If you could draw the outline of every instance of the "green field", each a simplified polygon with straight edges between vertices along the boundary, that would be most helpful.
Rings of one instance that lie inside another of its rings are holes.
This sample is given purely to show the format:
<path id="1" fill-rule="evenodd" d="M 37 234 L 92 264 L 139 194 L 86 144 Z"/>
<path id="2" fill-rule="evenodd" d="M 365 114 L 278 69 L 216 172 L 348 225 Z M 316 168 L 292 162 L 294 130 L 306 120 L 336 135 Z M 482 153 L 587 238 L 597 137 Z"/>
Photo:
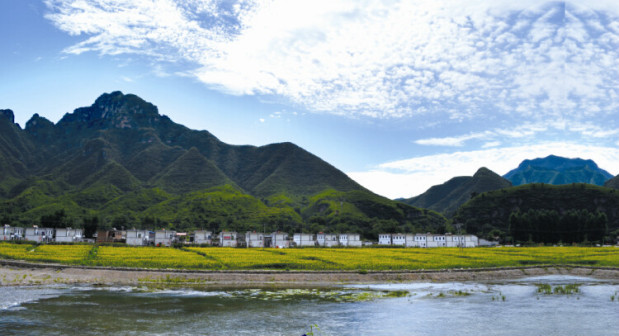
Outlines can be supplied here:
<path id="1" fill-rule="evenodd" d="M 472 248 L 468 249 L 448 248 L 423 249 L 417 248 L 328 248 L 272 249 L 211 248 L 190 247 L 181 249 L 169 248 L 80 245 L 40 245 L 0 243 L 0 258 L 40 262 L 52 262 L 75 265 L 149 268 L 197 269 L 208 270 L 404 270 L 503 267 L 511 267 L 541 265 L 579 265 L 613 267 L 619 267 L 619 249 L 614 247 L 538 247 Z"/>

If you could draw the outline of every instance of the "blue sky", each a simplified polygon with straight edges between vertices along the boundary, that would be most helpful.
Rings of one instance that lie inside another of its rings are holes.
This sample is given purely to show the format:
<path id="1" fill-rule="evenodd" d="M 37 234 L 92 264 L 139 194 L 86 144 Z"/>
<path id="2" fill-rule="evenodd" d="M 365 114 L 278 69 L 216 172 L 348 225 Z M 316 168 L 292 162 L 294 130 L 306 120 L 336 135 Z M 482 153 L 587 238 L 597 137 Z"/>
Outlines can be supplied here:
<path id="1" fill-rule="evenodd" d="M 0 3 L 0 108 L 12 108 L 21 126 L 36 112 L 56 123 L 63 114 L 91 104 L 101 93 L 118 90 L 139 95 L 175 121 L 194 129 L 206 129 L 226 143 L 261 145 L 289 140 L 328 161 L 371 190 L 390 198 L 414 196 L 452 177 L 472 174 L 483 165 L 502 175 L 522 161 L 551 154 L 592 159 L 612 174 L 619 174 L 619 2 L 602 0 L 561 2 L 519 1 L 336 1 L 98 0 L 5 0 Z"/>

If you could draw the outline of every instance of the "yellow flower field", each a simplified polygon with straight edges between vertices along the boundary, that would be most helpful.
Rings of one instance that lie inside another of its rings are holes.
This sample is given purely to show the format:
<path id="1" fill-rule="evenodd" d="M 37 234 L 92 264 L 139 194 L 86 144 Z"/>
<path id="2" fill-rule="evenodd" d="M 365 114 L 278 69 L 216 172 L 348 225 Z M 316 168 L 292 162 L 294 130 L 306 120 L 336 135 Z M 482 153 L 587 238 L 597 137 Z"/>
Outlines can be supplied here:
<path id="1" fill-rule="evenodd" d="M 41 245 L 37 246 L 28 244 L 20 244 L 0 243 L 0 257 L 12 259 L 17 259 L 30 261 L 53 262 L 67 264 L 81 264 L 87 257 L 93 246 L 89 245 Z"/>
<path id="2" fill-rule="evenodd" d="M 127 267 L 148 268 L 169 268 L 192 269 L 210 269 L 217 268 L 217 264 L 213 261 L 198 254 L 177 249 L 171 248 L 141 247 L 123 247 L 101 246 L 97 248 L 96 255 L 87 264 L 95 266 Z"/>
<path id="3" fill-rule="evenodd" d="M 619 267 L 619 248 L 611 247 L 525 247 L 481 248 L 435 248 L 431 249 L 411 248 L 338 248 L 262 249 L 204 247 L 188 247 L 181 249 L 170 248 L 78 245 L 22 245 L 7 243 L 0 243 L 0 258 L 99 266 L 150 268 L 203 269 L 207 270 L 226 269 L 232 270 L 267 269 L 311 270 L 402 270 L 507 267 L 538 265 L 579 265 Z"/>

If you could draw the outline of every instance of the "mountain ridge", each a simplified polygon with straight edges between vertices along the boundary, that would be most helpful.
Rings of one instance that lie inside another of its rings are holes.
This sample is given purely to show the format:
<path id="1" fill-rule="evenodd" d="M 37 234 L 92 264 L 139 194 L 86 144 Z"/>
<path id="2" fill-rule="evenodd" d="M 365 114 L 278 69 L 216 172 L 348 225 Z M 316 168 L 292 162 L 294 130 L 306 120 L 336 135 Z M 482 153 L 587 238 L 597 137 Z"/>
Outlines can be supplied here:
<path id="1" fill-rule="evenodd" d="M 382 225 L 388 223 L 409 231 L 418 227 L 432 232 L 445 225 L 445 219 L 438 214 L 399 204 L 372 193 L 317 156 L 290 142 L 259 146 L 238 146 L 226 144 L 206 130 L 192 130 L 159 113 L 157 107 L 135 95 L 115 91 L 103 94 L 90 106 L 78 108 L 66 114 L 55 124 L 35 113 L 22 130 L 14 121 L 12 110 L 2 110 L 0 125 L 5 132 L 0 133 L 0 219 L 5 223 L 37 224 L 38 217 L 55 213 L 71 218 L 72 225 L 80 225 L 79 220 L 94 216 L 101 217 L 101 224 L 108 227 L 161 225 L 170 228 L 207 227 L 213 229 L 255 230 L 264 228 L 292 230 L 304 227 L 327 231 L 345 227 L 353 231 L 361 231 L 360 222 L 373 236 Z M 332 211 L 314 211 L 309 200 L 318 196 L 331 198 L 329 190 L 339 193 L 342 209 L 336 209 L 337 203 L 325 202 Z M 386 215 L 370 210 L 379 205 L 388 210 Z M 253 210 L 243 209 L 244 204 Z M 364 200 L 353 205 L 359 198 Z"/>
<path id="2" fill-rule="evenodd" d="M 399 200 L 405 203 L 416 207 L 427 208 L 442 213 L 448 217 L 454 214 L 458 207 L 466 202 L 473 196 L 479 193 L 503 188 L 510 187 L 511 183 L 485 167 L 478 169 L 473 176 L 463 176 L 455 177 L 442 184 L 431 187 L 427 191 L 420 195 L 407 199 Z"/>
<path id="3" fill-rule="evenodd" d="M 509 180 L 514 186 L 532 183 L 546 183 L 554 185 L 576 183 L 588 183 L 603 186 L 606 181 L 613 177 L 610 173 L 598 167 L 596 163 L 592 160 L 586 160 L 578 158 L 566 158 L 553 155 L 546 156 L 548 157 L 522 161 L 518 167 L 508 172 L 503 177 Z"/>

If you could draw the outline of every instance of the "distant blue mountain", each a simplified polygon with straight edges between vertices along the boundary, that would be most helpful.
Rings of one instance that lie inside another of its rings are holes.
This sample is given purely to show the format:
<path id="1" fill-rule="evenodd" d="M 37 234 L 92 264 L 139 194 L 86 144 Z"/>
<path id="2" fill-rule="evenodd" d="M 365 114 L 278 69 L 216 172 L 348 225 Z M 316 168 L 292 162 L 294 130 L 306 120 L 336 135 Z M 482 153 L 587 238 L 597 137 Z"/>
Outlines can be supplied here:
<path id="1" fill-rule="evenodd" d="M 525 160 L 515 169 L 502 176 L 511 182 L 514 186 L 531 183 L 544 183 L 556 185 L 575 183 L 588 183 L 603 186 L 605 182 L 613 177 L 610 173 L 598 167 L 594 161 L 577 158 L 572 159 L 551 155 L 545 158 L 539 158 L 531 160 Z"/>

